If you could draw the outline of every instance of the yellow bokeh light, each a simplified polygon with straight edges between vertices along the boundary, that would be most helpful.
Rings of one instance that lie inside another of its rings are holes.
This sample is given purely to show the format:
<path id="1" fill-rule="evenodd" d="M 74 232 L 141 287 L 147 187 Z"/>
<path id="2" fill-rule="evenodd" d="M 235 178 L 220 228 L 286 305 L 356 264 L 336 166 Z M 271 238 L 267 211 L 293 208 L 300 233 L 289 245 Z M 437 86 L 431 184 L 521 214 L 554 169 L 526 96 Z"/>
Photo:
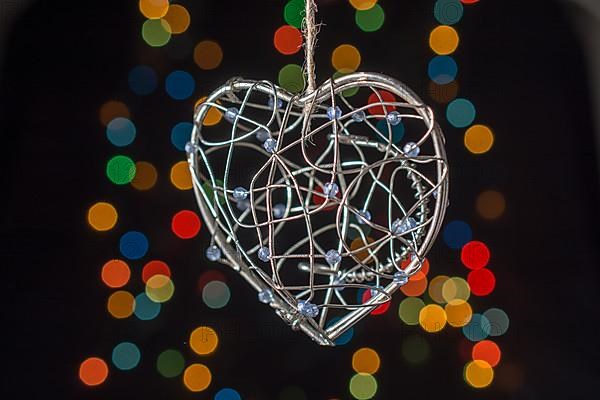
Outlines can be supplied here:
<path id="1" fill-rule="evenodd" d="M 442 296 L 446 302 L 450 302 L 453 300 L 462 300 L 467 301 L 471 294 L 469 285 L 463 278 L 457 277 L 453 277 L 444 282 L 442 289 Z"/>
<path id="2" fill-rule="evenodd" d="M 480 216 L 486 219 L 495 219 L 500 217 L 504 212 L 506 208 L 506 201 L 503 194 L 497 191 L 492 190 L 488 190 L 479 194 L 476 201 L 476 210 Z"/>
<path id="3" fill-rule="evenodd" d="M 146 284 L 146 293 L 148 297 L 153 301 L 158 303 L 162 303 L 170 300 L 173 295 L 174 291 L 174 285 L 172 280 L 168 276 L 160 274 L 156 274 L 149 278 Z"/>
<path id="4" fill-rule="evenodd" d="M 447 55 L 453 53 L 457 48 L 459 44 L 459 38 L 458 34 L 454 28 L 444 25 L 442 25 L 437 27 L 430 33 L 429 42 L 430 47 L 436 54 L 441 55 Z"/>
<path id="5" fill-rule="evenodd" d="M 422 308 L 419 314 L 419 323 L 424 330 L 430 333 L 440 332 L 445 326 L 447 321 L 447 317 L 444 309 L 440 306 L 436 304 L 429 304 Z"/>
<path id="6" fill-rule="evenodd" d="M 114 318 L 121 319 L 131 316 L 134 311 L 135 305 L 135 298 L 130 292 L 119 290 L 110 295 L 107 302 L 107 308 L 109 312 Z"/>
<path id="7" fill-rule="evenodd" d="M 221 121 L 223 115 L 217 107 L 211 106 L 206 113 L 204 119 L 202 123 L 205 126 L 213 126 L 217 124 Z M 205 96 L 199 99 L 196 103 L 194 108 L 196 108 L 204 102 L 208 98 Z M 221 103 L 216 103 L 219 104 Z"/>
<path id="8" fill-rule="evenodd" d="M 193 331 L 190 336 L 189 344 L 193 351 L 200 355 L 205 355 L 210 354 L 216 350 L 219 340 L 218 336 L 215 330 L 210 327 L 204 326 L 200 326 Z"/>
<path id="9" fill-rule="evenodd" d="M 188 190 L 192 188 L 192 180 L 191 175 L 187 161 L 180 161 L 173 165 L 170 172 L 170 179 L 172 183 L 177 189 L 184 190 Z"/>
<path id="10" fill-rule="evenodd" d="M 207 389 L 210 384 L 212 380 L 212 375 L 209 369 L 204 364 L 195 363 L 187 367 L 185 371 L 183 376 L 183 380 L 185 385 L 190 391 L 195 392 L 199 392 Z"/>
<path id="11" fill-rule="evenodd" d="M 334 68 L 339 71 L 346 73 L 352 72 L 357 70 L 359 66 L 361 61 L 361 57 L 360 53 L 357 48 L 351 45 L 347 44 L 342 44 L 335 49 L 332 54 L 331 61 Z"/>
<path id="12" fill-rule="evenodd" d="M 354 370 L 358 373 L 373 374 L 379 370 L 380 364 L 380 358 L 377 352 L 370 348 L 361 348 L 354 353 L 352 359 L 352 366 Z"/>
<path id="13" fill-rule="evenodd" d="M 432 300 L 439 304 L 446 303 L 442 295 L 442 290 L 444 283 L 450 278 L 444 275 L 440 275 L 433 278 L 429 284 L 428 293 Z"/>
<path id="14" fill-rule="evenodd" d="M 169 0 L 139 0 L 139 9 L 142 14 L 147 18 L 152 19 L 159 19 L 166 15 L 168 11 L 169 7 Z"/>
<path id="15" fill-rule="evenodd" d="M 475 388 L 483 388 L 489 386 L 493 380 L 494 376 L 494 371 L 490 364 L 485 361 L 481 360 L 475 360 L 468 363 L 465 368 L 464 375 L 466 382 L 470 385 Z"/>
<path id="16" fill-rule="evenodd" d="M 218 67 L 222 61 L 223 56 L 223 52 L 220 46 L 216 41 L 206 40 L 198 43 L 195 47 L 193 57 L 196 64 L 202 69 L 206 70 L 210 70 L 214 69 Z"/>
<path id="17" fill-rule="evenodd" d="M 462 327 L 469 323 L 472 317 L 472 309 L 469 303 L 463 300 L 457 299 L 451 301 L 445 305 L 445 310 L 448 324 L 453 327 Z"/>
<path id="18" fill-rule="evenodd" d="M 147 190 L 152 188 L 156 184 L 157 178 L 157 170 L 150 162 L 140 161 L 135 163 L 135 168 L 136 172 L 131 184 L 135 189 L 140 190 Z"/>
<path id="19" fill-rule="evenodd" d="M 89 225 L 94 229 L 100 231 L 106 231 L 111 229 L 117 224 L 118 214 L 115 208 L 110 203 L 102 202 L 98 202 L 91 207 L 88 211 L 87 218 Z"/>
<path id="20" fill-rule="evenodd" d="M 376 4 L 378 0 L 349 0 L 350 4 L 357 10 L 361 10 L 362 11 L 371 9 Z"/>
<path id="21" fill-rule="evenodd" d="M 168 22 L 170 32 L 174 34 L 180 34 L 186 31 L 190 24 L 190 14 L 184 6 L 178 4 L 174 4 L 169 7 L 168 11 L 164 17 L 164 20 Z"/>
<path id="22" fill-rule="evenodd" d="M 472 125 L 466 132 L 464 138 L 464 144 L 467 149 L 472 153 L 477 154 L 481 154 L 485 153 L 490 150 L 493 145 L 494 141 L 494 137 L 493 133 L 490 128 L 484 125 Z"/>

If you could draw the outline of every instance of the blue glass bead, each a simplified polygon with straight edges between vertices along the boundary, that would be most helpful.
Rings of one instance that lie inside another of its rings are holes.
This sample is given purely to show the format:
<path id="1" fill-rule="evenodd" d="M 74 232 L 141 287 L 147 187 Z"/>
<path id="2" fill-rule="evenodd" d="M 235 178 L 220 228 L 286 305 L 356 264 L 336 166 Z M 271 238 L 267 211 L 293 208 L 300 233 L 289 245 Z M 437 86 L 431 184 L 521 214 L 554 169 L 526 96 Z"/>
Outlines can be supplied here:
<path id="1" fill-rule="evenodd" d="M 410 157 L 414 157 L 418 156 L 420 152 L 420 148 L 419 147 L 416 143 L 412 142 L 409 142 L 404 145 L 403 150 L 403 151 L 406 155 Z"/>
<path id="2" fill-rule="evenodd" d="M 221 257 L 221 251 L 219 247 L 215 245 L 212 245 L 207 248 L 205 253 L 207 258 L 211 261 L 216 261 L 220 259 Z"/>
<path id="3" fill-rule="evenodd" d="M 323 185 L 323 194 L 329 198 L 334 198 L 337 194 L 339 192 L 339 188 L 337 184 L 328 182 Z"/>
<path id="4" fill-rule="evenodd" d="M 258 294 L 258 298 L 260 302 L 267 304 L 271 303 L 274 299 L 274 297 L 273 292 L 269 289 L 263 289 L 265 290 L 261 290 Z"/>
<path id="5" fill-rule="evenodd" d="M 342 258 L 340 254 L 337 250 L 331 249 L 326 252 L 325 257 L 326 260 L 329 265 L 333 267 L 335 265 L 340 262 Z"/>
<path id="6" fill-rule="evenodd" d="M 265 246 L 264 246 L 259 249 L 257 254 L 259 259 L 264 262 L 268 262 L 270 260 L 270 256 L 271 257 L 269 248 Z"/>
<path id="7" fill-rule="evenodd" d="M 249 200 L 245 199 L 244 199 L 236 202 L 236 208 L 237 206 L 238 210 L 243 211 L 247 210 L 250 206 L 250 204 Z"/>
<path id="8" fill-rule="evenodd" d="M 402 118 L 401 117 L 399 112 L 395 111 L 392 111 L 386 115 L 386 118 L 390 125 L 394 126 L 399 124 L 400 123 Z"/>
<path id="9" fill-rule="evenodd" d="M 384 292 L 384 290 L 382 286 L 376 286 L 370 289 L 371 298 L 372 297 L 373 297 L 380 293 Z"/>
<path id="10" fill-rule="evenodd" d="M 366 115 L 364 111 L 360 110 L 361 111 L 357 111 L 352 114 L 351 117 L 355 122 L 362 122 L 366 119 Z"/>
<path id="11" fill-rule="evenodd" d="M 273 206 L 273 216 L 278 219 L 283 217 L 285 213 L 286 209 L 286 207 L 285 205 L 281 203 L 278 203 Z"/>
<path id="12" fill-rule="evenodd" d="M 341 117 L 342 113 L 342 111 L 339 106 L 335 106 L 335 108 L 331 106 L 327 110 L 327 115 L 330 120 L 338 119 Z"/>
<path id="13" fill-rule="evenodd" d="M 276 139 L 272 138 L 267 138 L 269 139 L 266 139 L 263 145 L 263 146 L 267 152 L 272 153 L 273 153 L 276 151 L 278 143 Z"/>
<path id="14" fill-rule="evenodd" d="M 318 307 L 314 304 L 309 302 L 309 301 L 302 300 L 298 302 L 298 310 L 303 316 L 315 318 L 319 313 Z"/>
<path id="15" fill-rule="evenodd" d="M 393 276 L 393 282 L 401 285 L 405 285 L 408 281 L 409 280 L 409 276 L 403 271 L 397 271 Z"/>
<path id="16" fill-rule="evenodd" d="M 270 96 L 268 101 L 268 105 L 270 109 L 273 109 L 274 103 L 274 96 Z M 282 108 L 283 104 L 283 101 L 279 98 L 277 98 L 277 107 L 278 109 Z"/>
<path id="17" fill-rule="evenodd" d="M 357 222 L 360 224 L 365 224 L 367 220 L 368 221 L 371 221 L 372 215 L 371 217 L 371 213 L 367 210 L 363 210 L 365 211 L 359 211 L 357 217 Z"/>
<path id="18" fill-rule="evenodd" d="M 270 132 L 264 128 L 261 127 L 260 129 L 259 127 L 255 135 L 257 140 L 263 143 L 270 137 Z"/>
<path id="19" fill-rule="evenodd" d="M 342 291 L 346 282 L 345 279 L 340 276 L 336 276 L 333 281 L 333 285 L 337 286 L 339 286 L 334 289 L 337 291 Z"/>
<path id="20" fill-rule="evenodd" d="M 417 221 L 412 217 L 409 217 L 402 221 L 400 219 L 396 219 L 392 224 L 391 228 L 392 232 L 396 235 L 399 235 L 404 233 L 414 228 L 418 225 Z"/>
<path id="21" fill-rule="evenodd" d="M 187 142 L 185 145 L 185 150 L 187 154 L 191 154 L 196 152 L 198 148 L 195 144 L 191 142 Z"/>
<path id="22" fill-rule="evenodd" d="M 224 118 L 228 121 L 232 123 L 233 123 L 239 113 L 239 111 L 238 109 L 234 107 L 231 107 L 227 109 L 224 115 Z"/>
<path id="23" fill-rule="evenodd" d="M 233 198 L 237 200 L 243 200 L 247 198 L 248 196 L 248 192 L 245 188 L 241 187 L 237 187 L 233 189 Z"/>

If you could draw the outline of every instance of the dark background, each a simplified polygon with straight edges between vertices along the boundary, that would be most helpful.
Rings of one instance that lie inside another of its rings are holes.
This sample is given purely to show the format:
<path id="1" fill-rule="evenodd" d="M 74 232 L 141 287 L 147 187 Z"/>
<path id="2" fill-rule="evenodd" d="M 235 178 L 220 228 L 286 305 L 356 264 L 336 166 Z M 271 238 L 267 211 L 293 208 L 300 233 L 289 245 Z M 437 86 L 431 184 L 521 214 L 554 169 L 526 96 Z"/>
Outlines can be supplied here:
<path id="1" fill-rule="evenodd" d="M 522 399 L 587 398 L 597 392 L 599 345 L 596 326 L 598 314 L 598 181 L 588 81 L 581 50 L 563 8 L 550 1 L 486 1 L 467 7 L 459 28 L 462 43 L 454 56 L 459 64 L 460 95 L 470 98 L 478 109 L 478 118 L 493 127 L 497 139 L 491 152 L 475 158 L 464 150 L 461 131 L 443 121 L 451 167 L 451 203 L 447 218 L 468 220 L 478 238 L 490 246 L 497 283 L 494 294 L 474 301 L 474 308 L 502 307 L 512 319 L 508 333 L 497 339 L 510 372 L 499 370 L 492 387 L 479 391 L 469 388 L 462 379 L 463 362 L 457 350 L 463 336 L 451 328 L 427 337 L 433 354 L 427 364 L 414 368 L 401 360 L 398 337 L 419 331 L 399 323 L 394 311 L 360 324 L 350 345 L 331 349 L 319 347 L 292 331 L 254 299 L 255 294 L 230 271 L 221 267 L 234 296 L 227 307 L 213 312 L 203 305 L 195 286 L 199 272 L 207 263 L 203 254 L 208 238 L 206 231 L 190 242 L 175 239 L 169 229 L 172 213 L 182 208 L 196 209 L 192 193 L 173 190 L 164 172 L 183 155 L 170 144 L 168 132 L 174 121 L 191 119 L 193 102 L 174 102 L 163 92 L 140 100 L 127 89 L 127 72 L 135 65 L 148 62 L 163 76 L 176 66 L 197 72 L 197 94 L 207 93 L 232 76 L 275 80 L 280 66 L 293 61 L 273 51 L 272 33 L 282 22 L 283 1 L 218 1 L 184 2 L 192 15 L 192 38 L 217 38 L 226 55 L 218 70 L 200 72 L 191 61 L 172 61 L 165 50 L 150 49 L 138 36 L 143 19 L 135 2 L 109 0 L 100 2 L 36 1 L 21 15 L 6 37 L 0 84 L 0 129 L 2 133 L 2 227 L 0 240 L 2 274 L 3 390 L 19 398 L 134 398 L 210 398 L 218 387 L 232 386 L 246 399 L 276 399 L 285 385 L 301 386 L 309 399 L 350 398 L 347 387 L 351 374 L 351 353 L 362 345 L 377 348 L 382 358 L 377 398 L 507 398 Z M 331 73 L 328 56 L 339 42 L 354 43 L 363 53 L 361 70 L 382 72 L 401 78 L 427 99 L 428 32 L 437 24 L 432 15 L 432 1 L 381 1 L 388 19 L 380 32 L 370 35 L 359 32 L 353 22 L 353 9 L 343 2 L 323 2 L 318 18 L 327 23 L 321 30 L 317 57 L 319 81 Z M 107 291 L 97 276 L 104 261 L 118 256 L 118 234 L 92 232 L 84 220 L 88 206 L 102 199 L 120 205 L 120 226 L 140 229 L 152 239 L 149 257 L 163 257 L 173 266 L 177 291 L 168 309 L 155 321 L 115 321 L 105 311 Z M 135 145 L 129 151 L 133 159 L 150 159 L 159 171 L 159 181 L 151 194 L 116 188 L 104 177 L 105 162 L 114 151 L 96 117 L 101 104 L 110 98 L 121 98 L 128 105 L 139 129 Z M 212 388 L 198 395 L 187 392 L 180 380 L 159 378 L 152 361 L 163 348 L 179 346 L 189 362 L 195 360 L 185 343 L 191 330 L 202 323 L 214 326 L 222 337 L 217 355 L 201 360 L 213 370 Z M 147 360 L 131 372 L 111 372 L 108 382 L 97 388 L 84 387 L 76 377 L 80 362 L 91 353 L 109 358 L 113 346 L 125 337 L 134 337 Z M 504 217 L 492 223 L 478 219 L 473 207 L 476 194 L 489 187 L 503 192 L 509 205 Z M 435 273 L 448 273 L 457 268 L 458 254 L 437 243 L 430 256 Z M 444 107 L 432 104 L 442 116 Z"/>

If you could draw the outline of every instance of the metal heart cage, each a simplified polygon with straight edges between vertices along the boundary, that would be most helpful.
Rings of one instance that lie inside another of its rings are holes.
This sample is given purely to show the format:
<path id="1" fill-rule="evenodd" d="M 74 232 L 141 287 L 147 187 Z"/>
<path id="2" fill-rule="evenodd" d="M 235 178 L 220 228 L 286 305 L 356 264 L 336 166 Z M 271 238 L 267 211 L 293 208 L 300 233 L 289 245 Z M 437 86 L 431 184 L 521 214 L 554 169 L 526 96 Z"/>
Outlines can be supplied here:
<path id="1" fill-rule="evenodd" d="M 312 93 L 295 95 L 267 81 L 233 79 L 215 91 L 196 109 L 191 140 L 186 146 L 194 190 L 201 213 L 212 238 L 205 256 L 234 268 L 257 292 L 259 300 L 269 305 L 294 329 L 303 331 L 321 345 L 334 345 L 336 338 L 385 302 L 419 270 L 440 229 L 448 198 L 448 165 L 444 148 L 444 138 L 431 110 L 404 84 L 387 76 L 373 73 L 354 73 L 326 81 Z"/>

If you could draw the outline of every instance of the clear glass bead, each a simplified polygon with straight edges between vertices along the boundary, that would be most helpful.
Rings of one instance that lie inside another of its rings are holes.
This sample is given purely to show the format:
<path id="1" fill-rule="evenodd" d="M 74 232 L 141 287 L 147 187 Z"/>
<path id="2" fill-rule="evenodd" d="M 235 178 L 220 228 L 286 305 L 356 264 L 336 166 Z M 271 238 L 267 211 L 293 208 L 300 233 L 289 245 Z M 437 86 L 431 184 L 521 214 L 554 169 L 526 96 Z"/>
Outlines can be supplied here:
<path id="1" fill-rule="evenodd" d="M 383 287 L 381 286 L 376 286 L 370 289 L 371 298 L 372 297 L 373 297 L 380 293 L 384 291 Z"/>
<path id="2" fill-rule="evenodd" d="M 399 235 L 404 233 L 414 228 L 418 225 L 417 221 L 412 217 L 409 217 L 402 221 L 399 218 L 395 220 L 392 224 L 391 228 L 392 232 L 396 235 Z"/>
<path id="3" fill-rule="evenodd" d="M 415 142 L 407 142 L 403 147 L 403 151 L 406 155 L 410 157 L 414 157 L 418 156 L 420 152 L 420 149 Z"/>
<path id="4" fill-rule="evenodd" d="M 337 250 L 333 249 L 327 251 L 325 255 L 325 259 L 330 266 L 333 266 L 340 262 L 342 258 L 340 254 Z"/>
<path id="5" fill-rule="evenodd" d="M 333 198 L 338 194 L 339 190 L 339 188 L 337 184 L 328 182 L 323 185 L 323 194 L 329 198 Z"/>
<path id="6" fill-rule="evenodd" d="M 233 193 L 232 194 L 234 199 L 239 200 L 243 200 L 247 198 L 248 196 L 248 192 L 245 188 L 241 187 L 237 187 L 233 189 Z"/>
<path id="7" fill-rule="evenodd" d="M 393 282 L 401 285 L 405 285 L 408 281 L 409 280 L 409 276 L 403 271 L 397 271 L 393 276 Z"/>
<path id="8" fill-rule="evenodd" d="M 259 259 L 264 262 L 268 262 L 269 261 L 271 256 L 269 248 L 265 246 L 264 246 L 259 249 L 257 254 Z"/>
<path id="9" fill-rule="evenodd" d="M 278 143 L 276 139 L 272 138 L 267 138 L 269 139 L 266 139 L 263 145 L 263 146 L 267 152 L 272 153 L 274 153 L 277 147 Z"/>
<path id="10" fill-rule="evenodd" d="M 211 261 L 216 261 L 220 259 L 221 257 L 221 251 L 219 247 L 215 245 L 211 245 L 206 249 L 205 253 L 207 258 Z"/>
<path id="11" fill-rule="evenodd" d="M 341 117 L 342 113 L 342 111 L 339 106 L 335 106 L 335 108 L 332 106 L 327 109 L 327 115 L 330 120 L 338 119 Z"/>
<path id="12" fill-rule="evenodd" d="M 392 111 L 386 115 L 386 118 L 389 124 L 393 126 L 398 125 L 401 121 L 402 118 L 401 117 L 399 112 L 397 111 Z"/>
<path id="13" fill-rule="evenodd" d="M 185 145 L 185 152 L 189 154 L 191 154 L 197 151 L 197 147 L 194 143 L 190 142 L 187 142 Z"/>
<path id="14" fill-rule="evenodd" d="M 265 304 L 269 304 L 270 303 L 274 300 L 274 296 L 272 291 L 269 289 L 263 289 L 265 290 L 261 290 L 258 294 L 258 297 L 259 301 Z"/>
<path id="15" fill-rule="evenodd" d="M 286 206 L 285 205 L 281 203 L 278 203 L 273 206 L 273 216 L 278 219 L 283 218 L 284 215 L 286 210 Z"/>
<path id="16" fill-rule="evenodd" d="M 256 138 L 259 142 L 264 143 L 270 136 L 270 132 L 264 128 L 261 127 L 260 129 L 259 127 L 255 135 Z"/>
<path id="17" fill-rule="evenodd" d="M 356 216 L 358 224 L 366 224 L 366 221 L 371 221 L 372 215 L 371 217 L 371 213 L 367 210 L 363 210 L 365 211 L 359 211 L 357 217 Z"/>
<path id="18" fill-rule="evenodd" d="M 224 118 L 228 121 L 232 123 L 233 123 L 235 119 L 239 113 L 239 110 L 235 107 L 231 107 L 227 109 L 224 115 Z"/>
<path id="19" fill-rule="evenodd" d="M 273 109 L 274 103 L 274 96 L 269 96 L 268 104 L 268 108 Z M 283 104 L 283 103 L 282 99 L 278 98 L 277 99 L 277 107 L 278 109 L 282 108 Z"/>
<path id="20" fill-rule="evenodd" d="M 302 300 L 298 302 L 298 311 L 304 316 L 313 318 L 317 316 L 319 313 L 318 306 L 308 301 Z"/>
<path id="21" fill-rule="evenodd" d="M 364 111 L 360 110 L 361 111 L 357 111 L 352 114 L 351 117 L 355 122 L 362 122 L 366 119 L 366 115 Z"/>
<path id="22" fill-rule="evenodd" d="M 338 286 L 334 288 L 336 289 L 334 290 L 340 291 L 344 290 L 344 286 L 346 282 L 345 279 L 340 276 L 336 276 L 333 281 L 333 285 Z"/>

